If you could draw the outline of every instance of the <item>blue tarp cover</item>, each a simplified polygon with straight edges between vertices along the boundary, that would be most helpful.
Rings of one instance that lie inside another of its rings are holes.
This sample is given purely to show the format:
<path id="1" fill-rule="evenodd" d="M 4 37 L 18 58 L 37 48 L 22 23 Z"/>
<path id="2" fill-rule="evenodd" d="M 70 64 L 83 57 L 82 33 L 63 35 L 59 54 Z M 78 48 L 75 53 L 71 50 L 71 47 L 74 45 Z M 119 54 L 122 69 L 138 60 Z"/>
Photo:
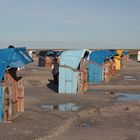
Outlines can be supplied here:
<path id="1" fill-rule="evenodd" d="M 123 51 L 122 54 L 123 56 L 128 54 L 130 52 L 128 51 Z"/>
<path id="2" fill-rule="evenodd" d="M 106 50 L 96 50 L 98 51 L 93 51 L 90 55 L 90 59 L 89 60 L 90 62 L 94 62 L 99 64 L 103 64 L 105 60 L 110 58 L 114 56 L 115 54 L 115 52 L 114 51 Z"/>
<path id="3" fill-rule="evenodd" d="M 112 55 L 117 55 L 117 51 L 114 49 L 109 50 L 107 51 L 111 51 Z"/>
<path id="4" fill-rule="evenodd" d="M 0 79 L 1 81 L 5 73 L 5 71 L 8 65 L 9 66 L 15 68 L 21 67 L 27 64 L 32 62 L 32 58 L 29 56 L 28 52 L 27 52 L 25 47 L 21 48 L 14 48 L 0 49 Z"/>
<path id="5" fill-rule="evenodd" d="M 71 50 L 65 51 L 61 54 L 60 61 L 60 65 L 66 65 L 72 67 L 73 69 L 77 69 L 79 65 L 80 61 L 84 54 L 86 50 L 84 49 L 80 50 Z"/>

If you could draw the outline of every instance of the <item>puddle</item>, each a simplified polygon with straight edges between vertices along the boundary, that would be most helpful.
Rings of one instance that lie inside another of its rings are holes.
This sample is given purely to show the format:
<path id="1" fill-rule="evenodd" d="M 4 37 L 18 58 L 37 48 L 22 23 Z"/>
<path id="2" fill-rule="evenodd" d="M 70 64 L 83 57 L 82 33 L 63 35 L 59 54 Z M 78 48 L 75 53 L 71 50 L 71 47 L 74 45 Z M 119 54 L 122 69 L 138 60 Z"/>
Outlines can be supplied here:
<path id="1" fill-rule="evenodd" d="M 35 69 L 31 70 L 33 72 L 39 71 Z"/>
<path id="2" fill-rule="evenodd" d="M 78 124 L 77 127 L 79 128 L 89 128 L 93 127 L 93 124 L 89 122 L 85 122 L 81 124 Z"/>
<path id="3" fill-rule="evenodd" d="M 88 92 L 92 93 L 90 92 L 94 93 L 107 94 L 114 94 L 116 93 L 112 91 L 108 91 L 96 90 L 92 89 L 87 91 Z"/>
<path id="4" fill-rule="evenodd" d="M 133 76 L 124 76 L 124 80 L 135 80 L 137 79 Z"/>
<path id="5" fill-rule="evenodd" d="M 95 93 L 103 93 L 105 92 L 101 90 L 97 90 L 91 89 L 86 92 Z"/>
<path id="6" fill-rule="evenodd" d="M 46 105 L 48 104 L 44 105 L 46 104 L 42 105 L 41 106 L 42 109 L 55 110 L 55 109 L 61 111 L 61 112 L 68 111 L 76 111 L 80 109 L 80 106 L 78 106 L 74 103 L 67 103 L 65 104 L 60 104 L 56 105 L 58 104 L 54 105 Z"/>
<path id="7" fill-rule="evenodd" d="M 117 93 L 118 96 L 119 94 L 118 100 L 123 101 L 129 101 L 140 100 L 140 94 L 136 94 L 135 92 L 135 94 L 123 93 Z"/>

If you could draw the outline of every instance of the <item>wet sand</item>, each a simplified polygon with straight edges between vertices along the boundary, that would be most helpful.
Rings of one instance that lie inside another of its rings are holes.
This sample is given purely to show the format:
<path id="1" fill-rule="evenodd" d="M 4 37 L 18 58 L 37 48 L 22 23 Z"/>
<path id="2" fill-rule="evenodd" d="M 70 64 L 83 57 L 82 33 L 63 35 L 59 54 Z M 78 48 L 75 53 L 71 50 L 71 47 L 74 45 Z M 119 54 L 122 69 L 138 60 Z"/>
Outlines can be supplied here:
<path id="1" fill-rule="evenodd" d="M 110 82 L 103 85 L 91 86 L 88 88 L 90 89 L 86 94 L 82 95 L 71 95 L 61 94 L 61 95 L 57 93 L 57 86 L 53 82 L 51 70 L 47 68 L 38 68 L 36 62 L 26 67 L 24 71 L 20 73 L 24 76 L 25 88 L 25 110 L 24 114 L 12 123 L 0 123 L 0 139 L 5 140 L 66 140 L 107 140 L 140 140 L 140 100 L 128 100 L 124 101 L 117 98 L 123 95 L 116 94 L 121 92 L 126 93 L 132 93 L 140 94 L 140 64 L 135 61 L 129 60 L 126 64 L 125 68 L 117 72 L 117 74 L 112 78 Z M 42 105 L 57 105 L 68 104 L 73 103 L 79 107 L 76 111 L 71 109 L 64 111 L 59 110 L 59 107 L 51 108 L 42 108 Z M 125 80 L 124 76 L 133 76 L 137 80 Z"/>

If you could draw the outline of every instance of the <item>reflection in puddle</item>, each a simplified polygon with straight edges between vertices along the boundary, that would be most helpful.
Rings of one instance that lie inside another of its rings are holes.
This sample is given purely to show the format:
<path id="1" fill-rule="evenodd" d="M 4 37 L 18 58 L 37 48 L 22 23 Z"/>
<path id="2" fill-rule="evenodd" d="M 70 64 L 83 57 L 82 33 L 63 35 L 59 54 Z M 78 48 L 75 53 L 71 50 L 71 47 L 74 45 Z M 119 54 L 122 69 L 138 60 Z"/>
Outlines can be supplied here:
<path id="1" fill-rule="evenodd" d="M 107 94 L 115 94 L 115 92 L 111 91 L 107 91 L 97 90 L 91 89 L 86 92 L 94 93 Z"/>
<path id="2" fill-rule="evenodd" d="M 136 100 L 140 100 L 140 94 L 134 94 L 122 93 L 118 93 L 119 97 L 118 96 L 118 100 L 125 101 L 131 101 Z"/>
<path id="3" fill-rule="evenodd" d="M 56 105 L 58 104 L 54 105 L 45 105 L 45 104 L 40 106 L 42 107 L 40 108 L 44 109 L 53 110 L 54 109 L 55 110 L 56 109 L 63 112 L 64 111 L 77 111 L 80 107 L 78 106 L 74 103 L 67 103 L 65 104 L 60 104 Z"/>
<path id="4" fill-rule="evenodd" d="M 89 122 L 85 122 L 81 124 L 78 124 L 77 127 L 79 128 L 89 128 L 93 127 L 93 123 Z"/>
<path id="5" fill-rule="evenodd" d="M 39 70 L 33 69 L 30 71 L 35 72 Z"/>
<path id="6" fill-rule="evenodd" d="M 135 80 L 137 79 L 133 76 L 124 76 L 124 80 Z"/>
<path id="7" fill-rule="evenodd" d="M 101 90 L 89 89 L 87 92 L 93 93 L 91 92 L 96 93 L 103 93 L 105 92 Z"/>

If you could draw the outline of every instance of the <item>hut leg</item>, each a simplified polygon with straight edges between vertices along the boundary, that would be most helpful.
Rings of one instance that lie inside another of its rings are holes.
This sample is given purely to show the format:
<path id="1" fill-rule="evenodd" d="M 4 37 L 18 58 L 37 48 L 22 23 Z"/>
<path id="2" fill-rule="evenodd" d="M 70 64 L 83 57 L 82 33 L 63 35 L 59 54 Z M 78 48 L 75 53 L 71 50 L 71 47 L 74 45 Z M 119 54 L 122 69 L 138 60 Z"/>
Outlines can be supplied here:
<path id="1" fill-rule="evenodd" d="M 11 87 L 4 87 L 4 88 L 3 92 L 4 90 L 3 97 L 3 120 L 6 121 L 10 120 L 12 116 L 12 94 L 10 88 Z"/>
<path id="2" fill-rule="evenodd" d="M 12 113 L 13 115 L 12 111 L 13 113 L 12 104 L 12 91 L 10 87 L 9 90 L 9 101 L 8 114 L 8 120 L 11 120 L 12 118 Z"/>

